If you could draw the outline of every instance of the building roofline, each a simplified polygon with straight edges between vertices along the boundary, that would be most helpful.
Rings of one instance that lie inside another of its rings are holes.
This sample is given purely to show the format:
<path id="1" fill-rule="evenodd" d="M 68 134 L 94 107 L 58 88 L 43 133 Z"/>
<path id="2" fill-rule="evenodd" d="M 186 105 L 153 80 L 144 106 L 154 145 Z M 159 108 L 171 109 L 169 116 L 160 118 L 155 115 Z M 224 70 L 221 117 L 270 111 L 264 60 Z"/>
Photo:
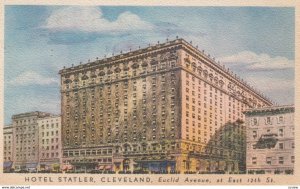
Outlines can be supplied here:
<path id="1" fill-rule="evenodd" d="M 61 115 L 60 114 L 56 115 L 57 114 L 51 114 L 51 115 L 44 117 L 38 118 L 38 120 L 46 119 L 53 118 L 61 117 Z"/>
<path id="2" fill-rule="evenodd" d="M 293 106 L 295 105 L 279 105 L 277 106 L 263 107 L 257 108 L 247 109 L 242 113 L 247 114 L 251 114 L 265 112 L 276 111 L 285 110 L 289 110 L 294 112 L 295 107 Z"/>
<path id="3" fill-rule="evenodd" d="M 44 115 L 52 115 L 51 113 L 38 111 L 34 111 L 30 112 L 27 112 L 13 115 L 12 118 L 12 119 L 23 118 L 21 117 L 32 116 L 37 116 L 41 114 Z"/>
<path id="4" fill-rule="evenodd" d="M 165 42 L 160 44 L 150 45 L 150 43 L 148 47 L 143 48 L 133 51 L 127 52 L 123 54 L 123 53 L 106 58 L 90 62 L 89 62 L 75 66 L 72 65 L 72 67 L 66 68 L 65 67 L 59 71 L 59 74 L 63 75 L 70 72 L 75 72 L 84 68 L 85 67 L 91 68 L 106 64 L 111 62 L 115 62 L 122 61 L 129 58 L 135 57 L 142 54 L 156 51 L 165 48 L 172 47 L 178 45 L 183 45 L 198 54 L 207 61 L 211 64 L 210 66 L 216 67 L 219 72 L 221 72 L 227 76 L 229 80 L 231 80 L 240 84 L 244 87 L 248 88 L 256 95 L 263 99 L 267 104 L 272 105 L 272 101 L 263 94 L 249 84 L 247 82 L 231 71 L 223 65 L 222 65 L 218 62 L 212 57 L 208 54 L 205 54 L 204 51 L 200 51 L 197 47 L 199 46 L 195 47 L 193 45 L 182 38 L 177 38 L 174 40 Z"/>
<path id="5" fill-rule="evenodd" d="M 13 127 L 13 125 L 11 124 L 7 125 L 6 125 L 2 128 L 5 129 L 9 129 Z"/>

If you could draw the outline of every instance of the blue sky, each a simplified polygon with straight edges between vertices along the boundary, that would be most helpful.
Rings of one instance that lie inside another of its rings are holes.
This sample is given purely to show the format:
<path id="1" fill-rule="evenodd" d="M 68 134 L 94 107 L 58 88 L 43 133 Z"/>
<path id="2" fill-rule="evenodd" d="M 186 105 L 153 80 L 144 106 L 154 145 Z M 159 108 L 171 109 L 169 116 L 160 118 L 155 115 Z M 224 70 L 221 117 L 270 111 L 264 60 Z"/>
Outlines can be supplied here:
<path id="1" fill-rule="evenodd" d="M 279 104 L 294 104 L 294 35 L 295 25 L 293 8 L 241 7 L 164 7 L 104 6 L 98 7 L 70 6 L 22 6 L 5 6 L 5 44 L 4 55 L 5 63 L 4 67 L 5 87 L 5 97 L 4 107 L 6 124 L 10 123 L 11 115 L 19 113 L 39 110 L 59 114 L 60 110 L 59 78 L 58 71 L 65 66 L 77 65 L 81 62 L 86 63 L 89 59 L 94 61 L 96 57 L 102 58 L 114 54 L 135 49 L 146 46 L 150 43 L 164 42 L 166 38 L 173 39 L 178 36 L 192 42 L 207 53 L 214 57 L 227 67 Z"/>

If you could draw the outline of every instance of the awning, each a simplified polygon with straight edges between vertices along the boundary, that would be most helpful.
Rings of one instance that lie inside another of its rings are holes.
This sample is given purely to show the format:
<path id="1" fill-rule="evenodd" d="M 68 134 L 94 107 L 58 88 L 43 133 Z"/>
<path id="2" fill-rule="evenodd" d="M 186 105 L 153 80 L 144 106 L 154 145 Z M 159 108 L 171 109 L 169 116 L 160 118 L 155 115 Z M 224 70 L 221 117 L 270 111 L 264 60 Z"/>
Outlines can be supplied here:
<path id="1" fill-rule="evenodd" d="M 10 162 L 4 162 L 3 165 L 4 168 L 7 169 L 12 167 L 13 162 L 9 161 Z"/>
<path id="2" fill-rule="evenodd" d="M 63 165 L 62 170 L 65 171 L 68 169 L 67 165 Z"/>
<path id="3" fill-rule="evenodd" d="M 73 166 L 71 165 L 67 165 L 68 170 L 72 170 L 73 168 Z"/>
<path id="4" fill-rule="evenodd" d="M 67 170 L 72 170 L 73 168 L 73 166 L 71 165 L 63 165 L 62 170 L 66 171 Z"/>
<path id="5" fill-rule="evenodd" d="M 105 168 L 107 170 L 109 170 L 113 167 L 110 165 L 106 165 Z"/>
<path id="6" fill-rule="evenodd" d="M 28 169 L 32 168 L 36 168 L 37 167 L 37 163 L 27 163 L 26 166 L 26 168 L 30 168 Z"/>
<path id="7" fill-rule="evenodd" d="M 104 166 L 102 165 L 101 166 L 100 165 L 98 169 L 100 170 L 103 170 L 104 168 Z"/>

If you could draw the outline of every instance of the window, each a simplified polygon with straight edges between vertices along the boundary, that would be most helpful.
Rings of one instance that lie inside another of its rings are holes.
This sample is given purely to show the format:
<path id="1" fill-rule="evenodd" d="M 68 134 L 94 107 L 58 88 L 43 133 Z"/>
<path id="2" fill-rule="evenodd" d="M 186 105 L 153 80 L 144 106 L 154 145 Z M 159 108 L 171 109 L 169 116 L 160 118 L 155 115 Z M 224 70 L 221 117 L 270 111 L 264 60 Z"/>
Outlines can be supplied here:
<path id="1" fill-rule="evenodd" d="M 252 164 L 255 165 L 256 165 L 257 161 L 257 158 L 256 157 L 252 157 Z"/>
<path id="2" fill-rule="evenodd" d="M 252 134 L 253 132 L 253 137 L 254 139 L 257 138 L 257 131 L 253 131 Z"/>
<path id="3" fill-rule="evenodd" d="M 279 143 L 279 149 L 284 149 L 284 144 L 283 143 Z"/>
<path id="4" fill-rule="evenodd" d="M 279 137 L 283 137 L 284 134 L 283 129 L 284 128 L 280 128 L 279 131 L 279 135 L 278 133 Z"/>
<path id="5" fill-rule="evenodd" d="M 257 118 L 253 118 L 252 122 L 253 120 L 252 124 L 254 125 L 258 125 L 258 121 Z"/>
<path id="6" fill-rule="evenodd" d="M 283 116 L 280 116 L 278 119 L 278 123 L 283 123 L 284 121 Z"/>
<path id="7" fill-rule="evenodd" d="M 294 163 L 295 161 L 295 157 L 293 156 L 291 156 L 291 163 Z"/>
<path id="8" fill-rule="evenodd" d="M 284 162 L 284 157 L 279 157 L 278 162 L 279 164 L 283 164 Z"/>
<path id="9" fill-rule="evenodd" d="M 269 165 L 271 165 L 271 159 L 273 158 L 269 157 L 266 157 L 266 163 Z"/>
<path id="10" fill-rule="evenodd" d="M 266 120 L 266 124 L 271 125 L 272 124 L 271 119 L 271 117 L 267 117 Z"/>

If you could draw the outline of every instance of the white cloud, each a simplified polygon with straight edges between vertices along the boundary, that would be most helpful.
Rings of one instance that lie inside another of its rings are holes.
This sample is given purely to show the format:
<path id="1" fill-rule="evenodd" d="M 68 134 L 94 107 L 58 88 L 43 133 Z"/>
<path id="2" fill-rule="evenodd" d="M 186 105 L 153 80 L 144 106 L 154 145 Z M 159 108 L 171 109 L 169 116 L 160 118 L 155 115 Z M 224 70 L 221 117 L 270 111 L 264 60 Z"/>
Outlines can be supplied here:
<path id="1" fill-rule="evenodd" d="M 66 7 L 53 11 L 46 21 L 45 25 L 41 26 L 44 28 L 55 31 L 72 31 L 95 32 L 110 32 L 110 34 L 125 32 L 136 30 L 149 30 L 153 28 L 153 25 L 149 23 L 142 20 L 136 15 L 128 11 L 121 13 L 115 21 L 110 21 L 104 18 L 100 9 L 95 7 L 80 7 L 73 6 L 69 7 Z"/>
<path id="2" fill-rule="evenodd" d="M 39 85 L 43 85 L 58 84 L 59 82 L 57 78 L 53 78 L 45 77 L 35 72 L 31 71 L 27 71 L 20 74 L 20 75 L 8 82 L 10 84 L 16 86 L 21 86 L 34 85 L 32 84 Z"/>
<path id="3" fill-rule="evenodd" d="M 262 76 L 264 75 L 259 75 L 255 74 L 257 75 L 250 77 L 252 76 L 247 77 L 246 80 L 250 83 L 254 84 L 257 88 L 258 89 L 264 92 L 269 92 L 269 93 L 281 91 L 285 91 L 290 90 L 294 88 L 294 80 L 285 78 L 270 77 Z"/>
<path id="4" fill-rule="evenodd" d="M 262 92 L 268 97 L 275 102 L 283 105 L 288 104 L 293 104 L 294 102 L 294 81 L 293 79 L 283 78 L 275 77 L 277 76 L 271 77 L 265 77 L 262 75 L 257 75 L 253 76 L 249 76 L 246 78 L 247 82 L 251 83 L 251 85 L 255 86 L 256 89 Z"/>
<path id="5" fill-rule="evenodd" d="M 283 69 L 294 68 L 294 60 L 289 60 L 288 58 L 279 56 L 273 57 L 267 54 L 257 54 L 253 52 L 249 51 L 243 51 L 234 55 L 218 58 L 219 61 L 223 63 L 236 63 L 243 64 L 247 69 L 252 70 L 278 70 Z"/>

